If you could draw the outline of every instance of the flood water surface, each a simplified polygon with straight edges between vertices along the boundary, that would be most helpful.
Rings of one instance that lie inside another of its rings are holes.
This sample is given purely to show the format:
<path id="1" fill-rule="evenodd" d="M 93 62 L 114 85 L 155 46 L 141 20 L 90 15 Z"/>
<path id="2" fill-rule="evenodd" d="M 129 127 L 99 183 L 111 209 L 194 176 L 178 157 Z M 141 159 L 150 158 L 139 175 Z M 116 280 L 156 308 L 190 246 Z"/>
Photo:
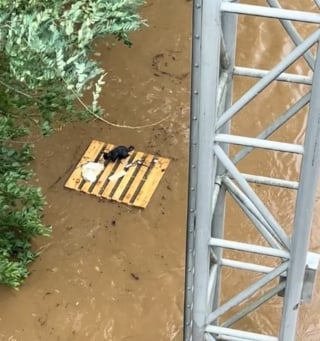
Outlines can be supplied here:
<path id="1" fill-rule="evenodd" d="M 150 26 L 132 34 L 133 45 L 130 49 L 113 40 L 99 41 L 96 48 L 102 63 L 108 72 L 106 85 L 103 91 L 102 104 L 106 112 L 104 118 L 113 125 L 98 120 L 69 124 L 54 135 L 36 142 L 36 157 L 33 166 L 47 199 L 44 221 L 53 225 L 53 237 L 35 241 L 35 247 L 43 251 L 31 267 L 31 275 L 19 291 L 0 287 L 0 340 L 21 341 L 55 340 L 128 341 L 182 341 L 187 185 L 191 31 L 192 3 L 184 0 L 150 0 L 142 10 L 142 14 L 148 21 Z M 170 158 L 172 162 L 146 209 L 142 210 L 98 199 L 85 194 L 64 189 L 63 184 L 93 138 L 115 144 L 134 145 L 137 150 Z M 251 55 L 251 66 L 264 67 L 276 62 L 292 45 L 280 26 L 258 19 L 247 19 L 239 17 L 238 64 L 243 66 Z M 275 95 L 268 93 L 255 102 L 249 122 L 241 116 L 234 122 L 233 131 L 255 134 L 278 113 L 304 93 L 306 89 L 280 85 Z M 246 172 L 274 176 L 296 176 L 300 160 L 287 156 L 266 158 L 253 153 L 239 164 Z M 319 341 L 320 325 L 319 321 L 320 299 L 318 282 L 313 303 L 302 308 L 298 337 L 298 341 Z M 292 221 L 295 195 L 285 190 L 276 194 L 270 190 L 260 190 L 274 214 L 288 227 Z M 249 330 L 274 333 L 278 324 L 279 302 L 275 302 L 260 312 L 240 322 L 241 327 L 246 326 Z M 281 140 L 301 142 L 305 125 L 305 118 L 302 112 L 287 126 L 281 130 Z M 235 208 L 226 222 L 232 227 L 232 239 L 241 240 L 243 233 L 238 223 L 242 216 Z M 229 274 L 226 298 L 243 279 Z M 235 99 L 250 85 L 249 81 L 236 79 Z M 314 228 L 311 244 L 312 250 L 320 252 L 320 237 Z M 320 221 L 320 202 L 316 201 L 315 224 Z M 296 66 L 296 72 L 306 71 L 304 63 Z M 280 40 L 274 45 L 275 36 Z M 256 241 L 253 234 L 251 240 Z"/>

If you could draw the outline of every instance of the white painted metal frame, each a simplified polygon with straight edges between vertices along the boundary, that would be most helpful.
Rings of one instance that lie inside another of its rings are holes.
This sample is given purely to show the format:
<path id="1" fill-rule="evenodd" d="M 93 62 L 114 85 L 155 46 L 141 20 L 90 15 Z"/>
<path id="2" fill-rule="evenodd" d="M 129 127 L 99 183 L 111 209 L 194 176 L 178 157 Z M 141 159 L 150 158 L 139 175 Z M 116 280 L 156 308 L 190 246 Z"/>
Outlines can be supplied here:
<path id="1" fill-rule="evenodd" d="M 237 341 L 294 341 L 300 304 L 311 296 L 312 287 L 319 261 L 319 255 L 308 252 L 313 206 L 320 167 L 320 97 L 317 92 L 320 87 L 320 51 L 314 57 L 309 48 L 319 44 L 320 34 L 320 14 L 282 9 L 277 0 L 267 0 L 268 7 L 248 5 L 229 0 L 194 0 L 193 16 L 192 84 L 190 150 L 188 222 L 187 230 L 184 341 L 222 340 Z M 296 47 L 271 70 L 256 69 L 234 65 L 237 18 L 238 14 L 272 18 L 280 21 Z M 302 97 L 255 138 L 230 134 L 230 122 L 243 108 L 271 83 L 276 81 L 291 82 L 310 86 L 310 92 Z M 303 155 L 299 182 L 290 180 L 241 173 L 236 164 L 256 148 Z M 252 188 L 250 183 L 282 187 L 297 191 L 295 214 L 291 238 Z M 278 335 L 265 335 L 242 330 L 233 329 L 232 325 L 277 295 L 284 295 L 281 326 Z M 225 196 L 227 191 L 248 217 L 269 246 L 256 245 L 224 239 Z M 283 125 L 308 103 L 309 107 L 304 146 L 266 139 Z M 224 267 L 259 273 L 259 279 L 224 303 L 220 303 L 220 292 L 223 287 L 220 270 Z M 277 260 L 268 266 L 225 258 L 222 251 L 226 249 L 268 256 Z M 238 101 L 232 102 L 233 75 L 260 78 Z M 303 56 L 313 73 L 313 77 L 286 73 L 286 69 Z M 316 24 L 314 32 L 303 40 L 291 22 L 298 21 Z M 228 152 L 230 143 L 243 146 L 242 150 L 231 159 Z M 250 298 L 276 279 L 278 283 L 255 299 Z M 221 322 L 221 316 L 243 303 L 242 309 Z M 320 0 L 315 0 L 316 5 L 320 8 Z"/>

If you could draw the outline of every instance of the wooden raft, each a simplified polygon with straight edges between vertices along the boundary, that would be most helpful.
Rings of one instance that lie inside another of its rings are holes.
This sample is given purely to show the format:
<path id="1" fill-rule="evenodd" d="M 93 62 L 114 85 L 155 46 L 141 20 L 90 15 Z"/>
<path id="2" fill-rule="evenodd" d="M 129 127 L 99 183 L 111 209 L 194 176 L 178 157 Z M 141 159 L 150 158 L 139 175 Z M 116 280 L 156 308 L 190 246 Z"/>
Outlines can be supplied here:
<path id="1" fill-rule="evenodd" d="M 88 162 L 102 162 L 102 153 L 112 150 L 115 146 L 111 144 L 107 144 L 101 141 L 93 140 L 65 184 L 66 188 L 84 192 L 92 195 L 138 207 L 145 208 L 149 202 L 156 188 L 170 163 L 170 159 L 159 157 L 141 152 L 135 152 L 134 150 L 128 158 L 119 161 L 108 163 L 98 177 L 96 182 L 85 181 L 82 176 L 82 166 Z M 141 159 L 142 164 L 135 164 L 131 167 L 127 169 L 125 175 L 118 179 L 110 181 L 108 178 L 124 170 L 125 166 Z"/>

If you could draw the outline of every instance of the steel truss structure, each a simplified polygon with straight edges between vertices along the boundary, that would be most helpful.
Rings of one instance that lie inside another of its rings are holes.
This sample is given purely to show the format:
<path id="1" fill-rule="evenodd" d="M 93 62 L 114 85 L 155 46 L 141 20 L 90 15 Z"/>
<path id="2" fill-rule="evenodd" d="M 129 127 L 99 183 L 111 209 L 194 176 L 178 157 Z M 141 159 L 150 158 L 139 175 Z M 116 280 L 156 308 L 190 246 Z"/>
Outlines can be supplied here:
<path id="1" fill-rule="evenodd" d="M 267 6 L 250 5 L 228 0 L 194 0 L 193 16 L 192 85 L 188 217 L 187 236 L 184 341 L 211 341 L 218 340 L 241 341 L 291 341 L 295 339 L 296 327 L 300 304 L 310 299 L 320 256 L 308 251 L 313 207 L 320 164 L 320 50 L 313 55 L 311 48 L 319 46 L 320 32 L 320 14 L 293 10 L 283 9 L 277 0 L 266 0 Z M 238 14 L 272 18 L 279 20 L 296 47 L 274 67 L 269 70 L 256 69 L 235 65 L 235 48 Z M 237 136 L 230 133 L 231 120 L 262 91 L 273 82 L 279 81 L 310 85 L 310 92 L 301 98 L 255 137 Z M 300 154 L 302 158 L 299 181 L 244 174 L 237 167 L 238 162 L 256 148 L 280 152 Z M 280 293 L 283 297 L 282 321 L 278 335 L 265 335 L 232 328 L 235 323 Z M 287 188 L 297 191 L 296 201 L 292 231 L 288 234 L 253 189 L 252 183 Z M 266 242 L 267 246 L 225 239 L 224 224 L 226 193 L 230 195 L 243 211 Z M 219 299 L 222 288 L 221 272 L 224 267 L 259 273 L 259 278 L 249 286 L 222 304 Z M 286 143 L 267 139 L 307 104 L 308 110 L 304 144 Z M 227 249 L 267 256 L 278 261 L 269 266 L 229 259 L 223 256 Z M 232 101 L 233 75 L 259 78 L 256 83 L 236 101 Z M 312 77 L 286 73 L 286 69 L 301 57 L 304 58 L 313 73 Z M 299 34 L 292 21 L 312 23 L 316 24 L 314 32 L 304 39 Z M 242 149 L 231 160 L 228 147 L 232 144 L 241 145 Z M 241 309 L 220 323 L 222 315 L 241 305 Z M 273 284 L 275 279 L 279 279 L 273 286 L 257 298 L 258 294 L 267 285 Z M 316 5 L 320 8 L 320 0 L 315 0 Z"/>

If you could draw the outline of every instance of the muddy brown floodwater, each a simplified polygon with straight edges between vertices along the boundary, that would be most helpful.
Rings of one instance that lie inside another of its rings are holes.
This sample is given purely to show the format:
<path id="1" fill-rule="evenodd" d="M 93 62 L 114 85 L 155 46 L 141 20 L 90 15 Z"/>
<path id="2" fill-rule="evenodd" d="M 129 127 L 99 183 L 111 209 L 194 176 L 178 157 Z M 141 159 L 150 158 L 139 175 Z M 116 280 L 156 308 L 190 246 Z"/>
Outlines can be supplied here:
<path id="1" fill-rule="evenodd" d="M 134 44 L 131 50 L 110 40 L 98 42 L 96 49 L 108 73 L 107 82 L 102 97 L 107 119 L 119 125 L 142 126 L 167 118 L 158 125 L 135 129 L 113 127 L 97 120 L 87 123 L 69 124 L 52 136 L 36 142 L 36 159 L 33 166 L 48 201 L 44 221 L 53 225 L 52 238 L 36 240 L 35 247 L 43 250 L 42 254 L 31 266 L 31 275 L 19 291 L 0 287 L 0 341 L 35 341 L 42 340 L 175 341 L 182 340 L 182 330 L 187 182 L 190 64 L 190 43 L 192 3 L 185 0 L 150 0 L 142 10 L 142 15 L 148 19 L 149 27 L 131 35 Z M 64 182 L 92 139 L 96 139 L 115 144 L 133 144 L 137 150 L 158 154 L 172 159 L 170 166 L 146 209 L 142 210 L 98 199 L 63 188 Z M 267 20 L 239 17 L 238 65 L 249 65 L 263 68 L 272 65 L 293 47 L 280 25 Z M 276 89 L 269 89 L 255 101 L 250 120 L 238 118 L 233 127 L 234 132 L 256 133 L 277 113 L 305 93 L 306 88 L 280 84 Z M 258 153 L 253 153 L 240 164 L 245 171 L 277 176 L 296 176 L 300 160 L 287 155 L 267 158 Z M 313 304 L 303 306 L 298 333 L 298 341 L 320 341 L 320 298 L 318 281 Z M 292 222 L 292 207 L 295 197 L 291 192 L 256 189 L 268 201 L 270 208 L 285 226 Z M 280 321 L 274 311 L 279 311 L 279 300 L 240 322 L 243 328 L 273 333 Z M 284 141 L 302 141 L 305 119 L 303 111 L 276 135 Z M 231 239 L 241 239 L 243 232 L 240 214 L 235 208 L 227 219 L 232 231 Z M 309 1 L 286 1 L 286 7 L 314 10 Z M 244 280 L 229 273 L 226 296 Z M 235 99 L 252 83 L 245 80 L 236 80 Z M 320 238 L 314 227 L 311 243 L 312 250 L 320 252 Z M 296 73 L 307 72 L 306 66 L 301 62 L 291 67 Z M 320 222 L 320 202 L 317 198 L 314 225 Z M 298 27 L 304 35 L 311 30 L 310 26 Z"/>

